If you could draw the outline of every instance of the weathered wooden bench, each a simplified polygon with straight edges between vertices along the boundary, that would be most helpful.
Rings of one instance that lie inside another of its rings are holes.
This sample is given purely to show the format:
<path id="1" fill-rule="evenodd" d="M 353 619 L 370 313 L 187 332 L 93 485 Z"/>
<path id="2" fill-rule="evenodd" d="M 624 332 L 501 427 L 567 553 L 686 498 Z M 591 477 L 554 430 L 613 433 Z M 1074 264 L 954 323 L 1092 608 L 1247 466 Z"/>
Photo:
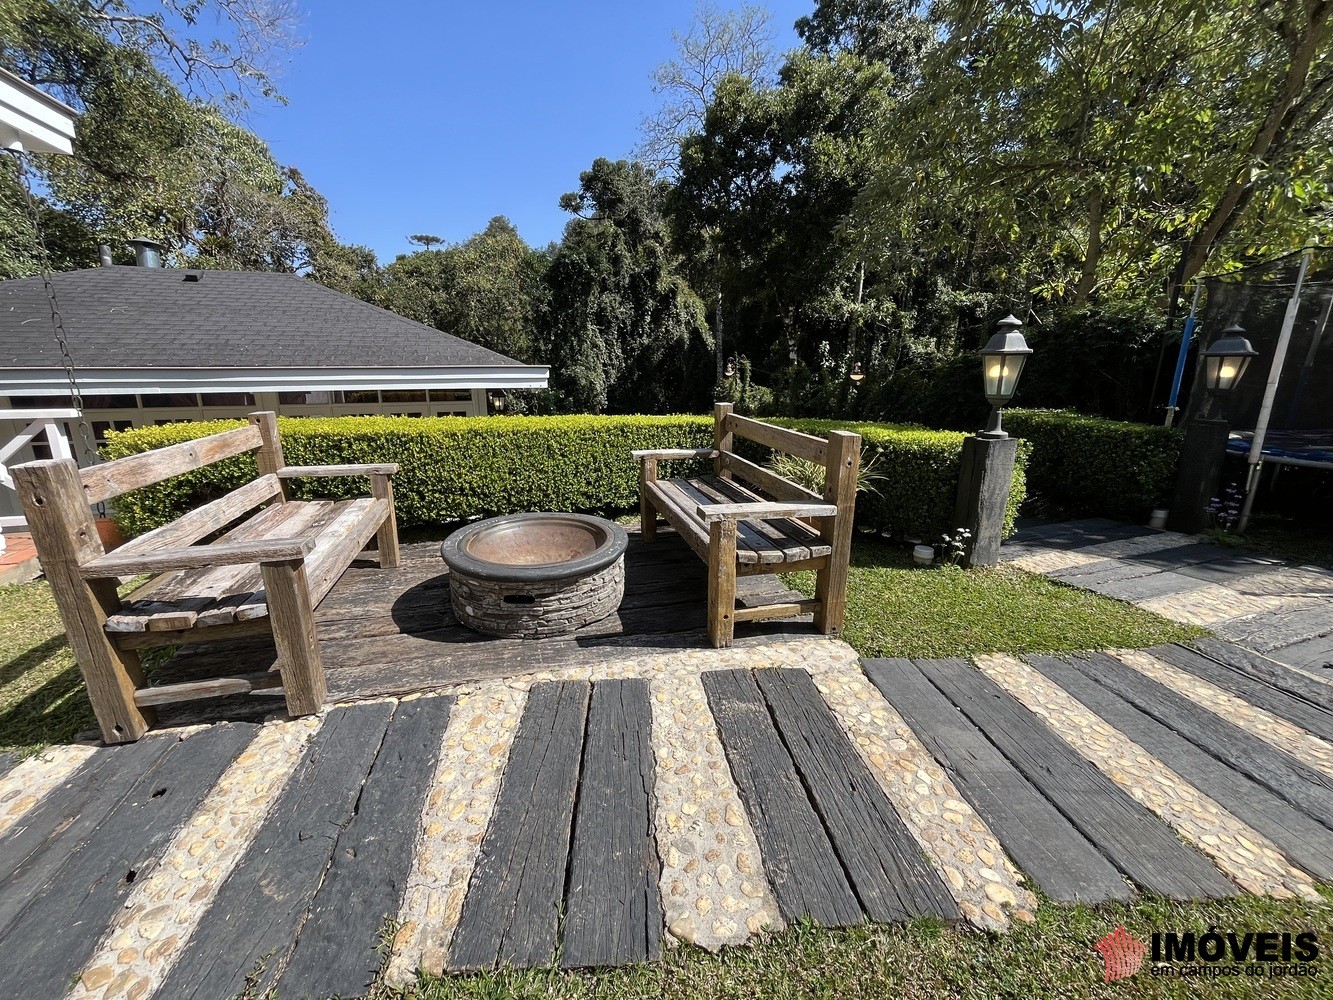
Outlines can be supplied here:
<path id="1" fill-rule="evenodd" d="M 711 643 L 718 648 L 732 645 L 735 623 L 813 613 L 815 625 L 825 635 L 839 634 L 844 621 L 845 597 L 860 456 L 860 435 L 835 430 L 825 439 L 736 415 L 729 404 L 719 403 L 714 410 L 714 448 L 706 449 L 637 450 L 632 453 L 641 463 L 641 530 L 645 542 L 655 539 L 658 514 L 670 524 L 708 565 L 707 628 Z M 791 572 L 814 569 L 817 582 L 813 600 L 736 607 L 737 576 Z M 823 497 L 734 452 L 735 437 L 820 464 L 826 469 Z M 665 460 L 710 458 L 714 459 L 714 475 L 687 478 L 658 479 L 658 463 Z"/>
<path id="2" fill-rule="evenodd" d="M 398 546 L 391 483 L 397 464 L 300 467 L 286 465 L 273 412 L 251 413 L 249 426 L 82 469 L 69 459 L 32 462 L 12 470 L 33 538 L 105 740 L 110 743 L 135 741 L 152 725 L 156 705 L 280 687 L 291 715 L 315 713 L 327 697 L 313 610 L 373 536 L 382 567 L 397 566 Z M 253 450 L 260 471 L 256 479 L 106 553 L 91 518 L 90 505 Z M 272 634 L 278 653 L 278 672 L 146 687 L 138 651 L 147 648 Z M 287 483 L 295 478 L 368 476 L 372 495 L 342 502 L 289 500 Z M 145 573 L 157 575 L 122 603 L 117 594 L 118 579 Z"/>

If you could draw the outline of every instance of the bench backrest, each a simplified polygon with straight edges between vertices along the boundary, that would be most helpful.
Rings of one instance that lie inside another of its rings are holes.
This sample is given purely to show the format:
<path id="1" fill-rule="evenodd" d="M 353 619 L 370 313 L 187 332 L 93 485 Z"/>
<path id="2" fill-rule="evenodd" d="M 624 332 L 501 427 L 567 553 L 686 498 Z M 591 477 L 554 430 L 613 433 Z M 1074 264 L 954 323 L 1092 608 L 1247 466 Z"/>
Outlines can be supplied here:
<path id="1" fill-rule="evenodd" d="M 250 425 L 80 469 L 79 475 L 89 504 L 96 504 L 121 495 L 250 451 L 259 451 L 260 474 L 274 472 L 282 465 L 281 448 L 277 435 L 275 414 L 269 410 L 249 414 Z"/>
<path id="2" fill-rule="evenodd" d="M 854 508 L 860 456 L 860 434 L 833 430 L 826 439 L 735 414 L 731 403 L 716 403 L 714 409 L 714 448 L 719 454 L 714 460 L 715 474 L 740 478 L 777 500 L 798 502 L 809 501 L 834 503 L 850 514 Z M 773 472 L 737 454 L 734 447 L 736 437 L 744 438 L 765 447 L 822 465 L 825 470 L 825 488 L 822 496 Z"/>
<path id="3" fill-rule="evenodd" d="M 44 565 L 63 559 L 78 565 L 104 555 L 104 548 L 93 521 L 89 506 L 235 456 L 255 450 L 260 475 L 255 480 L 125 544 L 126 551 L 151 545 L 188 545 L 206 537 L 252 509 L 276 497 L 285 499 L 284 486 L 275 473 L 284 466 L 275 413 L 264 411 L 249 414 L 250 425 L 81 469 L 70 459 L 40 460 L 16 467 L 12 470 L 33 538 Z"/>

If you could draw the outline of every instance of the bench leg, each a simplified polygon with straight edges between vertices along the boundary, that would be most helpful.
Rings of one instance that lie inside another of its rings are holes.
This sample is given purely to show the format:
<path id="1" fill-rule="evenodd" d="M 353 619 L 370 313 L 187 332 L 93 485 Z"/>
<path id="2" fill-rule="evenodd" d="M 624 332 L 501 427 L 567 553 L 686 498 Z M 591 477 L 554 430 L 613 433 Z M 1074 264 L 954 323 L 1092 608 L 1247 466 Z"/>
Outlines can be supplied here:
<path id="1" fill-rule="evenodd" d="M 707 622 L 709 639 L 714 648 L 728 648 L 733 643 L 737 568 L 736 561 L 737 522 L 729 519 L 711 523 L 708 568 Z"/>
<path id="2" fill-rule="evenodd" d="M 378 557 L 381 568 L 396 568 L 399 564 L 400 558 L 398 538 L 396 528 L 396 515 L 393 502 L 392 480 L 386 475 L 373 475 L 371 479 L 372 497 L 386 499 L 389 503 L 389 514 L 376 532 Z"/>
<path id="3" fill-rule="evenodd" d="M 640 502 L 641 536 L 644 542 L 651 542 L 655 541 L 657 529 L 657 518 L 656 511 L 651 502 L 646 487 L 647 482 L 657 480 L 657 463 L 655 459 L 641 459 L 641 484 Z"/>
<path id="4" fill-rule="evenodd" d="M 272 630 L 277 651 L 289 715 L 300 716 L 316 713 L 323 707 L 327 693 L 315 623 L 314 612 L 310 599 L 304 561 L 262 564 L 261 570 L 265 587 Z"/>
<path id="5" fill-rule="evenodd" d="M 11 470 L 38 553 L 72 651 L 82 675 L 104 742 L 113 744 L 137 741 L 154 721 L 154 709 L 139 707 L 134 692 L 145 684 L 137 651 L 120 649 L 105 631 L 106 619 L 121 608 L 114 579 L 84 579 L 79 565 L 103 554 L 76 465 L 69 459 L 36 461 Z"/>

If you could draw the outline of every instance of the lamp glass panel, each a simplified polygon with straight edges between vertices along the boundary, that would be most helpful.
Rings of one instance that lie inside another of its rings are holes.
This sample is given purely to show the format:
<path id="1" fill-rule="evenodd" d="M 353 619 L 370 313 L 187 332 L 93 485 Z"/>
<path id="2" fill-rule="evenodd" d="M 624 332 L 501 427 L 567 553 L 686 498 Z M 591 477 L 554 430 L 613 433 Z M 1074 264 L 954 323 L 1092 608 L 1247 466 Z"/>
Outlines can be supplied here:
<path id="1" fill-rule="evenodd" d="M 1026 359 L 1025 355 L 983 355 L 983 370 L 985 394 L 989 399 L 1007 401 L 1014 394 L 1018 379 Z"/>

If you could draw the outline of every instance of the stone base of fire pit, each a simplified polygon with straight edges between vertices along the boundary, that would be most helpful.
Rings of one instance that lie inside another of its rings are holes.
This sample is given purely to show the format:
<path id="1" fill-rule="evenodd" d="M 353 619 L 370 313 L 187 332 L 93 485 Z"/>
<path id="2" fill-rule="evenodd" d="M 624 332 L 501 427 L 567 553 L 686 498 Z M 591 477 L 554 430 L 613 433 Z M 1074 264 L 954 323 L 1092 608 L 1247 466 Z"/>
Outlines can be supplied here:
<path id="1" fill-rule="evenodd" d="M 629 540 L 623 528 L 608 521 L 586 515 L 545 513 L 504 516 L 477 522 L 448 537 L 440 553 L 450 569 L 450 601 L 458 621 L 487 635 L 515 638 L 535 638 L 565 634 L 610 615 L 619 606 L 624 590 L 623 554 Z"/>

